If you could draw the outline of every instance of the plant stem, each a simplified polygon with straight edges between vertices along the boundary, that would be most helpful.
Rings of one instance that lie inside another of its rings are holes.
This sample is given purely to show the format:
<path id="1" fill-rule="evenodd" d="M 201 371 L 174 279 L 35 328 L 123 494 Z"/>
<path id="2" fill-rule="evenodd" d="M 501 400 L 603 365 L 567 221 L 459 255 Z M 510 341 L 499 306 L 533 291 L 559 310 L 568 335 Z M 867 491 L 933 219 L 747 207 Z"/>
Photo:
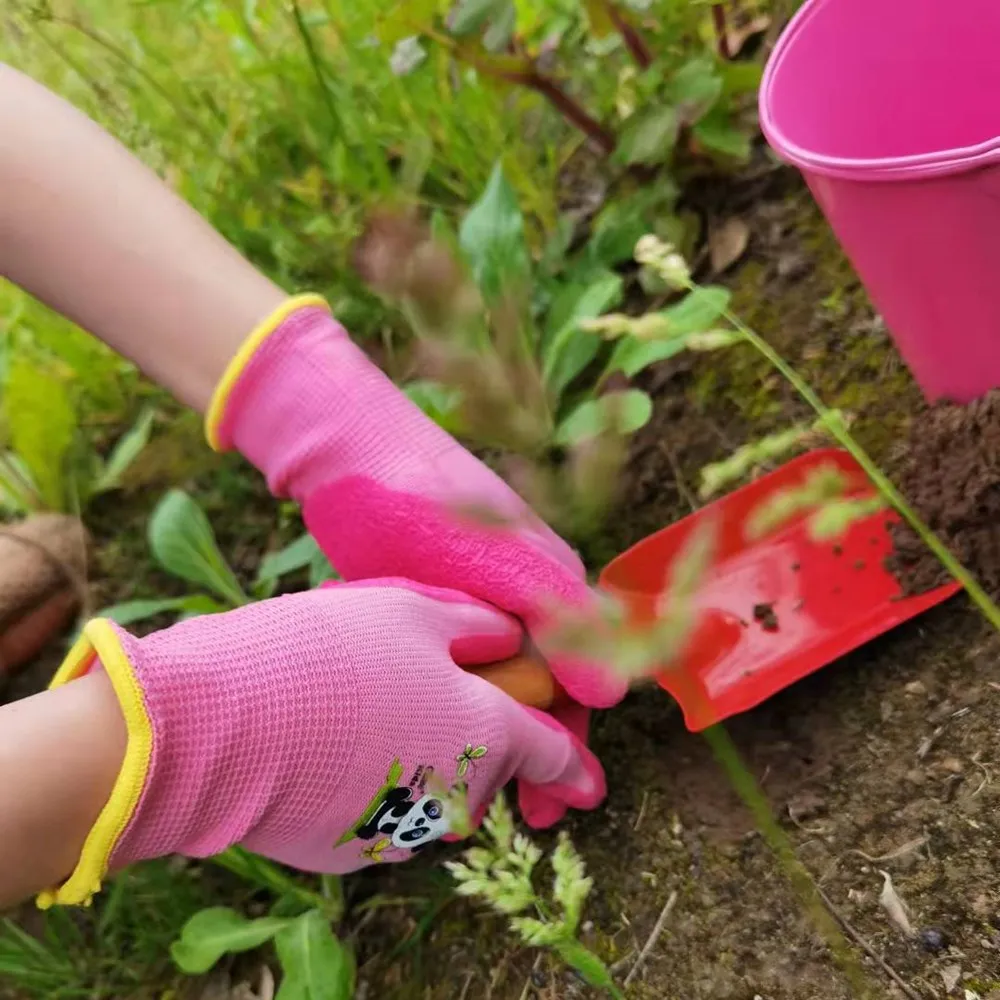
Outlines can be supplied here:
<path id="1" fill-rule="evenodd" d="M 564 118 L 584 133 L 600 148 L 605 155 L 610 155 L 616 145 L 616 140 L 613 134 L 592 116 L 553 79 L 534 70 L 531 74 L 525 76 L 521 82 L 546 98 L 559 112 Z"/>
<path id="2" fill-rule="evenodd" d="M 739 752 L 723 726 L 717 724 L 704 731 L 703 735 L 732 784 L 751 812 L 757 825 L 769 846 L 785 869 L 792 883 L 812 917 L 816 927 L 824 937 L 850 983 L 855 996 L 864 997 L 869 995 L 865 975 L 845 936 L 825 905 L 809 872 L 799 859 L 789 838 L 778 822 L 766 798 L 740 758 Z"/>
<path id="3" fill-rule="evenodd" d="M 728 37 L 727 21 L 724 3 L 714 3 L 712 6 L 712 16 L 717 38 L 717 47 L 719 56 L 724 60 L 728 60 L 732 58 Z"/>
<path id="4" fill-rule="evenodd" d="M 544 97 L 570 124 L 575 126 L 597 145 L 605 156 L 609 156 L 614 150 L 616 144 L 614 136 L 578 102 L 563 90 L 556 81 L 542 73 L 535 71 L 525 76 L 521 82 L 527 87 Z"/>
<path id="5" fill-rule="evenodd" d="M 989 622 L 1000 632 L 1000 610 L 972 575 L 924 523 L 892 482 L 838 420 L 830 419 L 832 412 L 798 373 L 770 344 L 733 314 L 727 311 L 724 315 L 740 333 L 787 381 L 824 422 L 830 434 L 852 455 L 884 497 L 899 513 L 937 557 L 952 576 L 960 583 Z"/>
<path id="6" fill-rule="evenodd" d="M 297 0 L 293 0 L 291 7 L 292 16 L 298 33 L 302 41 L 324 102 L 333 125 L 335 135 L 343 135 L 343 126 L 326 77 L 325 69 L 308 27 L 303 17 Z"/>
<path id="7" fill-rule="evenodd" d="M 633 59 L 642 70 L 648 69 L 653 63 L 653 56 L 644 38 L 613 0 L 607 0 L 605 6 L 609 19 L 620 34 Z"/>

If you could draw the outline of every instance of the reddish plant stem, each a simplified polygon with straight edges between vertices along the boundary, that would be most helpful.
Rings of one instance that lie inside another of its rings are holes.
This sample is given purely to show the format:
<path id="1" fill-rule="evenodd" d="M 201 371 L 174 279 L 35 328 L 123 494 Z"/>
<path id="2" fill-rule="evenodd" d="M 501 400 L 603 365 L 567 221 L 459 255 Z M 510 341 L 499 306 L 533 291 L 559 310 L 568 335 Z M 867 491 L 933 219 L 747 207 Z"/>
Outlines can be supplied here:
<path id="1" fill-rule="evenodd" d="M 715 3 L 712 7 L 712 13 L 717 39 L 718 54 L 722 59 L 729 60 L 732 55 L 730 49 L 728 38 L 727 21 L 725 7 L 725 3 Z"/>
<path id="2" fill-rule="evenodd" d="M 613 134 L 592 116 L 553 79 L 539 72 L 535 71 L 518 79 L 525 85 L 545 97 L 560 113 L 568 121 L 579 129 L 598 145 L 605 155 L 610 155 L 616 145 L 616 140 Z"/>
<path id="3" fill-rule="evenodd" d="M 645 40 L 640 33 L 621 10 L 617 4 L 608 0 L 606 7 L 609 18 L 622 37 L 633 59 L 641 69 L 647 69 L 653 64 L 653 55 Z"/>

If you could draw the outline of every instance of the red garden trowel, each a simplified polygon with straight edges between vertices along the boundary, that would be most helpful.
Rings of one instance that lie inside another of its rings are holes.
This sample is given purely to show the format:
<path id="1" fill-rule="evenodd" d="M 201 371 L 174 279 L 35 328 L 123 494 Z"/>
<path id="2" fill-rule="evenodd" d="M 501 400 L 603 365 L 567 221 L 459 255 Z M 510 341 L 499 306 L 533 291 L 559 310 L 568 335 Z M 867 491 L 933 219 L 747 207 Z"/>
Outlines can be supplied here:
<path id="1" fill-rule="evenodd" d="M 699 621 L 680 660 L 655 678 L 680 704 L 688 728 L 694 732 L 751 708 L 823 666 L 955 594 L 961 587 L 956 582 L 913 597 L 903 597 L 900 584 L 883 566 L 893 547 L 889 527 L 899 518 L 884 509 L 852 524 L 836 541 L 820 542 L 811 539 L 805 514 L 757 542 L 747 542 L 744 529 L 749 515 L 776 490 L 799 487 L 817 467 L 832 465 L 848 479 L 848 495 L 859 499 L 876 493 L 867 476 L 848 453 L 834 448 L 807 453 L 667 528 L 645 538 L 609 564 L 600 575 L 600 587 L 622 599 L 638 623 L 652 616 L 674 563 L 694 530 L 709 516 L 717 522 L 718 540 L 714 565 L 698 594 Z M 546 708 L 561 695 L 543 662 L 521 656 L 477 671 L 524 703 Z"/>

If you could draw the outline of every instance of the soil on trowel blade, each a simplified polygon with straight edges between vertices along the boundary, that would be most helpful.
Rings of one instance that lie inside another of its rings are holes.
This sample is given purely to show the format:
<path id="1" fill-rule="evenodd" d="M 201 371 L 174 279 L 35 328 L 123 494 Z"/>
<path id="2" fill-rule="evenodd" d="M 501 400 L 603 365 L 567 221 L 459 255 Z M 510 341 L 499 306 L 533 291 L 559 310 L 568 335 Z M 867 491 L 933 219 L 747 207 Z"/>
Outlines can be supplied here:
<path id="1" fill-rule="evenodd" d="M 1000 598 L 1000 390 L 995 390 L 965 407 L 946 402 L 934 405 L 915 418 L 910 429 L 907 456 L 896 478 L 901 489 L 921 517 L 994 599 Z M 895 553 L 887 561 L 887 568 L 899 579 L 906 594 L 922 593 L 948 581 L 949 576 L 934 555 L 907 524 L 893 527 Z"/>

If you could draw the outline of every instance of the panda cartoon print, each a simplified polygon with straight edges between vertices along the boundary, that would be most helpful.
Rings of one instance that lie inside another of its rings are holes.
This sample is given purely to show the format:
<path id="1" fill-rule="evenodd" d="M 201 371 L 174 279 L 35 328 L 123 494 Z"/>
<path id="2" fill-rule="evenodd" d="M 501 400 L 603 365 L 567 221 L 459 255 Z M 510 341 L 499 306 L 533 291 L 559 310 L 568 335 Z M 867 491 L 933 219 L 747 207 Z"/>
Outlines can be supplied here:
<path id="1" fill-rule="evenodd" d="M 467 747 L 466 752 L 455 757 L 459 765 L 454 782 L 449 786 L 439 779 L 435 781 L 435 768 L 424 765 L 418 766 L 407 786 L 400 783 L 405 772 L 402 762 L 398 757 L 391 764 L 384 784 L 376 793 L 358 820 L 340 838 L 335 848 L 357 839 L 366 843 L 360 854 L 365 858 L 378 863 L 390 860 L 403 860 L 402 856 L 386 858 L 387 853 L 405 852 L 405 856 L 409 856 L 450 833 L 448 798 L 456 794 L 461 795 L 467 787 L 464 777 L 469 768 L 461 766 L 469 752 Z M 486 755 L 487 747 L 476 747 L 475 754 L 476 761 Z"/>
<path id="2" fill-rule="evenodd" d="M 412 787 L 392 788 L 369 821 L 357 829 L 357 836 L 361 839 L 368 840 L 380 837 L 388 839 L 394 848 L 415 851 L 449 833 L 449 824 L 445 804 L 439 796 L 421 793 L 416 799 Z"/>

